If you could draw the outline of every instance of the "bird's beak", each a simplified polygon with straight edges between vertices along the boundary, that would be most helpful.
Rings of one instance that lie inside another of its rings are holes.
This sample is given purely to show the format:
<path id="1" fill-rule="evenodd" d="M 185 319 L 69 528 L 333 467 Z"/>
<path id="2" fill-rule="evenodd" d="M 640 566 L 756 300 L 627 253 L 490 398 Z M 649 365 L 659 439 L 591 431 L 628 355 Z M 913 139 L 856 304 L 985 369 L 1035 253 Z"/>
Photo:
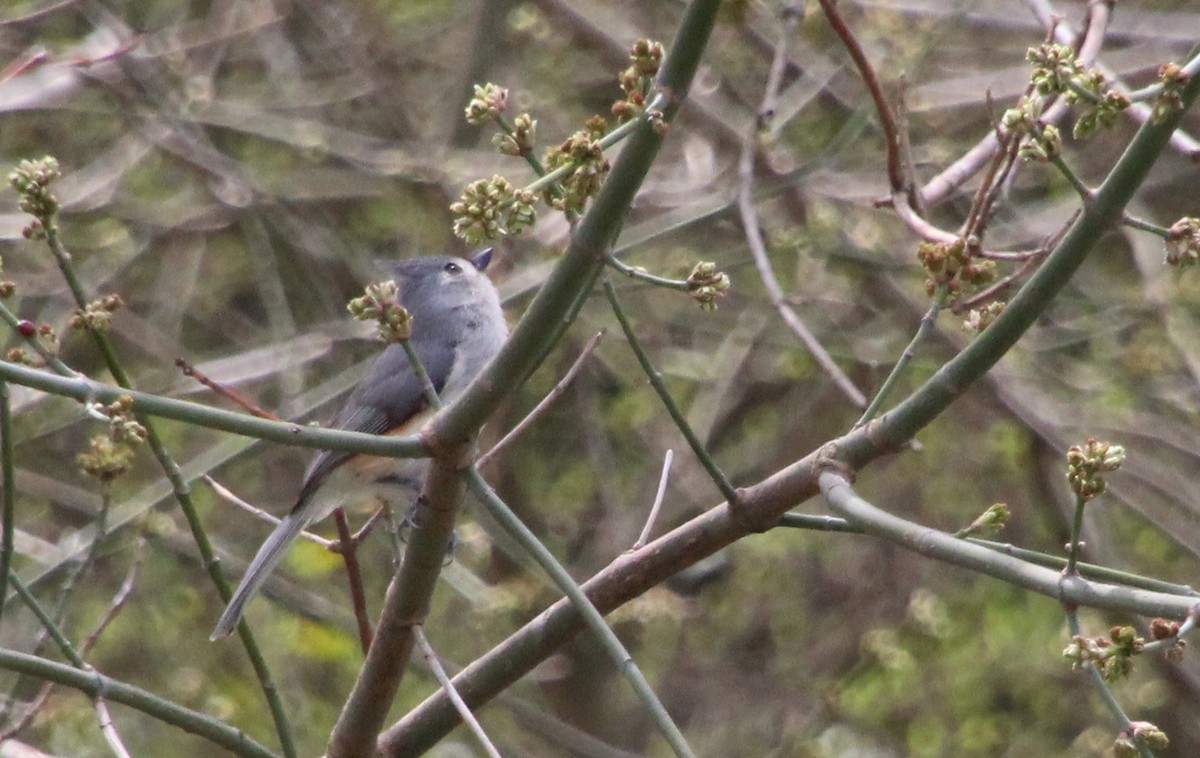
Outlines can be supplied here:
<path id="1" fill-rule="evenodd" d="M 476 255 L 471 259 L 473 264 L 478 271 L 485 271 L 491 261 L 493 254 L 493 248 L 487 248 Z"/>

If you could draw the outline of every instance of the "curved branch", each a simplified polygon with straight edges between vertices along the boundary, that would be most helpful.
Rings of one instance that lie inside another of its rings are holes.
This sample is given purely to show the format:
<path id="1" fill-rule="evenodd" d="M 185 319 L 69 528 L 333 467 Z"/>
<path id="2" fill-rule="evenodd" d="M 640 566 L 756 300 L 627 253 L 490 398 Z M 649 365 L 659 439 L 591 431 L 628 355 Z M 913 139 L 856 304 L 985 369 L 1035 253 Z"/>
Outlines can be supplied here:
<path id="1" fill-rule="evenodd" d="M 181 707 L 148 691 L 92 671 L 85 671 L 52 661 L 5 648 L 0 648 L 0 668 L 55 682 L 78 690 L 92 698 L 101 697 L 127 706 L 208 740 L 244 758 L 274 758 L 274 753 L 252 739 L 240 730 L 228 726 L 202 713 Z"/>
<path id="2" fill-rule="evenodd" d="M 1061 571 L 1036 565 L 943 532 L 902 519 L 878 508 L 857 495 L 843 474 L 829 470 L 818 475 L 818 483 L 831 510 L 865 531 L 925 556 L 991 576 L 1071 605 L 1176 618 L 1184 618 L 1197 603 L 1195 598 L 1091 581 L 1076 574 L 1066 575 Z"/>

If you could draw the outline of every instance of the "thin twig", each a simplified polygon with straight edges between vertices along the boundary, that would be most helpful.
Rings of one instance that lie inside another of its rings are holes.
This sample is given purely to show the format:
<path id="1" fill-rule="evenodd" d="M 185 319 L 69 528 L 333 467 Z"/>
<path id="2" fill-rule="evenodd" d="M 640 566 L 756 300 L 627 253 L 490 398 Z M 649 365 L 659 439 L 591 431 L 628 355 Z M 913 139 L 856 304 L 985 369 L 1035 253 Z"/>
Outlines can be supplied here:
<path id="1" fill-rule="evenodd" d="M 477 459 L 476 465 L 482 468 L 509 445 L 539 417 L 563 394 L 579 373 L 583 366 L 599 344 L 605 333 L 602 328 L 585 345 L 580 354 L 562 378 L 532 410 L 499 441 Z"/>
<path id="2" fill-rule="evenodd" d="M 1044 248 L 1037 248 L 1037 249 L 1013 251 L 990 251 L 982 250 L 977 253 L 978 257 L 988 259 L 1006 261 L 1025 261 L 1044 256 L 1048 251 Z"/>
<path id="3" fill-rule="evenodd" d="M 148 691 L 93 671 L 80 670 L 71 666 L 6 648 L 0 646 L 0 668 L 58 683 L 80 691 L 90 697 L 103 696 L 106 700 L 128 706 L 159 721 L 185 730 L 224 748 L 235 755 L 247 758 L 274 758 L 277 754 L 267 749 L 243 731 L 229 726 L 212 716 L 188 709 Z"/>
<path id="4" fill-rule="evenodd" d="M 1007 149 L 1011 135 L 1000 132 L 1000 123 L 994 120 L 994 133 L 998 135 L 1000 148 L 988 165 L 988 169 L 978 187 L 967 215 L 962 227 L 962 236 L 965 238 L 972 235 L 982 240 L 982 229 L 989 200 L 996 197 L 991 191 L 994 186 L 1003 182 L 996 180 L 997 175 L 1001 173 L 1001 167 L 1007 157 L 1016 155 Z M 988 104 L 992 104 L 990 88 L 988 92 Z"/>
<path id="5" fill-rule="evenodd" d="M 944 308 L 948 298 L 949 291 L 946 285 L 940 285 L 936 291 L 930 306 L 922 318 L 916 332 L 902 354 L 865 411 L 852 428 L 856 429 L 868 423 L 879 411 L 887 396 L 907 366 L 915 356 L 916 348 L 932 329 L 938 314 Z"/>
<path id="6" fill-rule="evenodd" d="M 333 513 L 339 538 L 339 550 L 347 570 L 347 577 L 362 650 L 365 655 L 370 646 L 373 633 L 368 613 L 360 566 L 357 556 L 357 542 L 351 532 L 344 508 L 338 507 Z"/>
<path id="7" fill-rule="evenodd" d="M 630 278 L 663 288 L 681 291 L 689 291 L 690 285 L 686 279 L 673 279 L 652 274 L 639 267 L 629 265 L 611 253 L 606 260 L 609 265 Z"/>
<path id="8" fill-rule="evenodd" d="M 1188 586 L 1130 573 L 1095 564 L 1078 561 L 1075 568 L 1079 575 L 1088 579 L 1164 593 L 1200 597 L 1200 592 Z M 973 537 L 966 537 L 968 541 L 1020 559 L 1036 565 L 1060 570 L 1066 568 L 1067 558 L 1018 547 L 1010 544 Z"/>
<path id="9" fill-rule="evenodd" d="M 673 450 L 668 449 L 665 455 L 658 489 L 645 525 L 641 533 L 631 549 L 636 550 L 644 546 L 648 541 L 661 508 L 664 499 L 674 455 Z"/>
<path id="10" fill-rule="evenodd" d="M 1077 565 L 1084 547 L 1081 537 L 1083 516 L 1088 499 L 1077 493 L 1075 497 L 1075 508 L 1069 540 L 1067 544 L 1068 556 L 1066 565 L 1063 571 L 1065 576 L 1072 576 L 1077 574 Z"/>
<path id="11" fill-rule="evenodd" d="M 239 497 L 208 474 L 204 474 L 200 478 L 210 486 L 218 496 L 230 503 L 244 510 L 255 517 L 272 525 L 278 525 L 281 520 L 277 517 L 253 505 Z M 299 536 L 332 551 L 337 552 L 337 542 L 322 537 L 305 529 Z"/>
<path id="12" fill-rule="evenodd" d="M 2 502 L 2 519 L 0 541 L 0 615 L 3 611 L 3 600 L 7 597 L 7 585 L 14 550 L 15 482 L 14 447 L 12 436 L 12 420 L 9 384 L 0 380 L 0 475 L 3 479 Z"/>
<path id="13" fill-rule="evenodd" d="M 405 351 L 411 366 L 419 381 L 425 399 L 429 406 L 435 410 L 440 409 L 442 404 L 432 381 L 410 341 L 404 340 L 399 343 Z"/>
<path id="14" fill-rule="evenodd" d="M 779 527 L 796 529 L 850 533 L 862 533 L 862 529 L 839 517 L 811 514 L 785 513 L 780 518 Z"/>
<path id="15" fill-rule="evenodd" d="M 887 158 L 887 172 L 892 193 L 908 193 L 912 187 L 907 187 L 903 169 L 903 161 L 900 152 L 901 141 L 898 126 L 879 79 L 864 50 L 838 10 L 835 0 L 818 0 L 827 19 L 854 62 L 865 85 L 873 100 L 884 133 Z"/>
<path id="16" fill-rule="evenodd" d="M 1001 298 L 1006 290 L 1018 283 L 1038 267 L 1039 263 L 1049 251 L 1045 250 L 1042 254 L 1029 257 L 1020 267 L 1001 278 L 982 290 L 966 298 L 962 298 L 951 307 L 953 313 L 960 314 L 982 303 Z"/>
<path id="17" fill-rule="evenodd" d="M 1132 736 L 1132 727 L 1130 719 L 1117 701 L 1102 673 L 1092 661 L 1087 661 L 1082 664 L 1088 671 L 1093 683 L 1110 713 L 1122 731 Z M 1082 636 L 1077 610 L 1073 606 L 1064 604 L 1064 609 L 1068 622 L 1069 629 L 1073 637 Z M 1152 749 L 1141 740 L 1136 740 L 1139 752 L 1144 758 L 1154 758 L 1155 754 Z"/>
<path id="18" fill-rule="evenodd" d="M 921 201 L 926 208 L 936 205 L 947 199 L 952 192 L 967 182 L 992 159 L 1008 132 L 1002 126 L 990 131 L 974 146 L 953 163 L 923 185 L 920 190 Z M 1039 14 L 1048 29 L 1048 36 L 1077 47 L 1079 60 L 1085 65 L 1092 65 L 1099 51 L 1104 38 L 1110 16 L 1107 9 L 1096 8 L 1106 3 L 1090 3 L 1088 25 L 1082 38 L 1074 36 L 1064 37 L 1057 17 L 1051 13 Z M 1041 121 L 1045 124 L 1057 124 L 1068 112 L 1069 106 L 1064 98 L 1059 97 L 1043 110 Z M 1033 97 L 1033 89 L 1029 85 L 1024 94 L 1028 97 Z M 1026 0 L 1032 4 L 1037 0 Z"/>
<path id="19" fill-rule="evenodd" d="M 677 756 L 694 756 L 684 736 L 672 719 L 630 654 L 581 588 L 538 538 L 512 511 L 480 474 L 477 467 L 470 467 L 463 474 L 469 487 L 505 530 L 530 554 L 567 598 L 645 706 L 649 715 Z"/>
<path id="20" fill-rule="evenodd" d="M 33 349 L 46 364 L 50 368 L 60 375 L 67 376 L 78 376 L 77 372 L 71 369 L 55 354 L 42 344 L 36 333 L 29 334 L 22 326 L 22 320 L 5 305 L 0 302 L 0 318 L 22 337 L 27 345 Z"/>
<path id="21" fill-rule="evenodd" d="M 1060 155 L 1055 155 L 1050 158 L 1050 162 L 1055 166 L 1085 203 L 1091 200 L 1094 193 L 1078 176 Z M 1044 133 L 1041 127 L 1037 127 L 1036 132 L 1040 138 Z"/>
<path id="22" fill-rule="evenodd" d="M 753 203 L 755 164 L 760 132 L 766 125 L 774 111 L 787 59 L 787 48 L 803 13 L 790 3 L 784 7 L 780 36 L 756 124 L 752 126 L 743 141 L 739 162 L 739 180 L 737 202 L 744 233 L 761 280 L 781 318 L 800 340 L 819 365 L 832 379 L 838 388 L 859 408 L 865 407 L 866 397 L 840 368 L 825 348 L 790 305 L 771 264 Z"/>
<path id="23" fill-rule="evenodd" d="M 387 509 L 385 505 L 380 505 L 372 514 L 358 531 L 354 533 L 352 540 L 355 544 L 362 542 L 386 513 Z"/>
<path id="24" fill-rule="evenodd" d="M 126 748 L 108 709 L 105 699 L 97 694 L 93 699 L 93 706 L 97 716 L 99 727 L 109 747 L 117 758 L 131 758 L 130 754 Z"/>
<path id="25" fill-rule="evenodd" d="M 175 358 L 175 364 L 181 371 L 183 375 L 194 379 L 220 396 L 229 400 L 250 414 L 261 418 L 278 421 L 282 420 L 275 414 L 260 407 L 239 394 L 207 376 L 183 358 Z"/>
<path id="26" fill-rule="evenodd" d="M 720 469 L 691 428 L 675 400 L 666 387 L 661 374 L 650 361 L 636 336 L 620 302 L 610 279 L 606 276 L 603 284 L 603 288 L 613 311 L 638 361 L 664 406 L 703 467 L 731 506 L 735 505 L 738 500 L 737 490 Z"/>
<path id="27" fill-rule="evenodd" d="M 502 758 L 500 754 L 470 709 L 454 687 L 450 679 L 424 633 L 422 625 L 418 624 L 414 626 L 414 634 L 430 670 L 453 704 L 457 712 L 490 758 Z"/>
<path id="28" fill-rule="evenodd" d="M 26 50 L 18 57 L 11 61 L 0 70 L 0 85 L 3 85 L 12 79 L 28 72 L 41 64 L 50 60 L 50 52 L 43 45 L 34 45 Z"/>
<path id="29" fill-rule="evenodd" d="M 1126 212 L 1122 214 L 1122 224 L 1131 228 L 1136 229 L 1150 233 L 1165 239 L 1169 239 L 1171 235 L 1170 229 L 1144 220 Z"/>
<path id="30" fill-rule="evenodd" d="M 369 646 L 371 635 L 370 621 L 367 615 L 360 565 L 356 555 L 356 546 L 379 517 L 379 509 L 357 533 L 351 535 L 344 509 L 338 507 L 334 512 L 335 522 L 338 528 L 339 540 L 329 540 L 308 530 L 302 530 L 300 536 L 330 551 L 341 555 L 345 566 L 361 642 L 365 651 Z M 200 477 L 209 485 L 220 498 L 244 510 L 257 518 L 273 525 L 278 525 L 281 519 L 253 505 L 239 497 L 207 473 Z"/>
<path id="31" fill-rule="evenodd" d="M 81 655 L 86 656 L 98 641 L 103 633 L 126 605 L 136 586 L 137 575 L 145 554 L 146 538 L 142 535 L 138 535 L 134 549 L 134 557 L 127 572 L 126 576 L 104 615 L 91 633 L 80 646 Z"/>
<path id="32" fill-rule="evenodd" d="M 232 596 L 232 588 L 221 566 L 179 466 L 162 440 L 152 419 L 138 411 L 137 418 L 147 432 L 146 442 L 170 483 L 174 495 L 187 522 L 194 541 L 210 578 L 225 602 Z M 238 624 L 239 637 L 254 670 L 264 697 L 267 702 L 285 758 L 296 758 L 297 754 L 293 730 L 263 655 L 248 624 L 244 620 Z M 52 217 L 43 221 L 47 244 L 78 308 L 87 309 L 88 298 L 75 269 L 72 257 L 60 240 L 55 221 Z M 108 335 L 102 331 L 89 328 L 89 332 L 115 382 L 123 388 L 133 389 L 133 382 L 124 368 Z"/>

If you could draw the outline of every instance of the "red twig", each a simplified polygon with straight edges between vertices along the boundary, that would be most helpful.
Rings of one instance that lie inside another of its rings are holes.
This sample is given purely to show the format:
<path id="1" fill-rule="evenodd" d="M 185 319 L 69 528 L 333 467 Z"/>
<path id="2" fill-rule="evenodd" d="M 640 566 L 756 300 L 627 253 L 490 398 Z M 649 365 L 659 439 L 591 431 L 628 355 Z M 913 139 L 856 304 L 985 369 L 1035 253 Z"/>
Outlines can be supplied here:
<path id="1" fill-rule="evenodd" d="M 220 396 L 229 400 L 254 416 L 276 421 L 283 420 L 274 414 L 258 406 L 234 391 L 229 389 L 202 373 L 183 358 L 176 358 L 175 365 L 180 368 L 183 374 L 194 379 Z"/>
<path id="2" fill-rule="evenodd" d="M 360 640 L 364 654 L 370 648 L 373 632 L 367 610 L 365 594 L 357 553 L 358 540 L 351 533 L 346 515 L 343 509 L 339 507 L 333 511 L 339 537 L 339 551 L 342 555 L 347 570 L 347 574 Z"/>
<path id="3" fill-rule="evenodd" d="M 901 140 L 900 131 L 893 112 L 889 105 L 878 77 L 860 44 L 838 10 L 835 0 L 818 0 L 831 26 L 839 36 L 855 64 L 875 104 L 882 128 L 885 134 L 889 183 L 893 194 L 900 192 L 909 192 L 911 188 L 905 178 L 901 153 Z"/>

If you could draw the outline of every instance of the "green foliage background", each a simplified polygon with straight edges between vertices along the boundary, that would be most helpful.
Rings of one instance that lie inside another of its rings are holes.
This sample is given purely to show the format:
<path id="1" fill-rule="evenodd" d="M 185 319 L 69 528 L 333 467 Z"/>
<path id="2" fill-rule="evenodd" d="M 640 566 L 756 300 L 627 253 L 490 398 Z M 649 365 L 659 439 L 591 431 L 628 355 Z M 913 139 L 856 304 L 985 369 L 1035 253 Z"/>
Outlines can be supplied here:
<path id="1" fill-rule="evenodd" d="M 177 355 L 288 419 L 324 419 L 376 348 L 345 317 L 344 302 L 377 275 L 371 260 L 458 248 L 446 208 L 468 181 L 501 172 L 520 185 L 528 169 L 491 151 L 487 130 L 465 126 L 460 115 L 475 81 L 509 86 L 514 110 L 534 113 L 542 145 L 553 145 L 614 100 L 625 49 L 640 35 L 670 40 L 682 3 L 537 2 L 130 2 L 8 5 L 0 14 L 3 60 L 49 54 L 0 84 L 0 162 L 53 153 L 62 162 L 63 233 L 90 291 L 126 297 L 113 334 L 141 389 L 221 403 L 176 372 Z M 861 536 L 776 529 L 743 541 L 614 614 L 614 625 L 702 755 L 935 756 L 1099 755 L 1114 735 L 1088 683 L 1059 656 L 1069 637 L 1058 604 Z M 1001 540 L 1057 554 L 1068 533 L 1064 449 L 1093 435 L 1126 445 L 1131 459 L 1087 517 L 1090 559 L 1186 584 L 1196 572 L 1199 546 L 1197 274 L 1165 272 L 1158 240 L 1115 229 L 1041 324 L 912 449 L 871 468 L 858 482 L 865 497 L 907 518 L 954 532 L 998 500 L 1016 514 Z M 663 275 L 684 276 L 697 260 L 715 260 L 734 280 L 733 293 L 710 315 L 685 296 L 618 281 L 645 343 L 700 434 L 736 484 L 752 483 L 851 426 L 858 414 L 779 321 L 756 276 L 733 206 L 738 145 L 754 120 L 777 32 L 776 4 L 729 3 L 685 115 L 675 126 L 621 240 L 626 260 Z M 858 79 L 819 11 L 804 19 L 761 170 L 758 208 L 778 274 L 801 315 L 861 388 L 877 388 L 927 307 L 910 232 L 870 201 L 887 194 L 880 135 Z M 652 499 L 665 449 L 678 452 L 663 519 L 673 526 L 720 500 L 660 407 L 600 298 L 592 298 L 562 346 L 486 430 L 494 440 L 549 390 L 596 329 L 610 332 L 577 384 L 486 475 L 579 578 L 589 576 L 634 542 Z M 79 638 L 100 618 L 136 555 L 143 554 L 134 597 L 89 658 L 101 671 L 220 717 L 273 746 L 269 719 L 240 647 L 206 640 L 220 606 L 150 456 L 114 488 L 117 523 L 66 619 Z M 893 94 L 903 74 L 917 175 L 927 179 L 973 144 L 1027 83 L 1024 49 L 1046 36 L 1024 4 L 1006 2 L 842 4 Z M 337 559 L 302 544 L 249 618 L 257 626 L 305 754 L 319 754 L 361 662 Z M 587 639 L 579 639 L 482 715 L 505 754 L 658 754 L 664 749 L 622 681 Z M 94 518 L 100 498 L 71 462 L 97 427 L 70 402 L 16 389 L 21 574 L 49 597 Z M 540 573 L 510 551 L 472 509 L 427 632 L 448 664 L 467 664 L 558 597 Z M 165 439 L 192 478 L 206 472 L 273 513 L 290 507 L 307 454 L 164 422 Z M 1185 0 L 1120 4 L 1104 60 L 1133 86 L 1148 84 L 1160 62 L 1182 59 L 1200 28 L 1200 13 Z M 1129 711 L 1166 729 L 1177 756 L 1200 753 L 1197 668 L 1146 661 L 1116 692 Z M 0 246 L 20 316 L 62 328 L 73 309 L 46 251 L 24 240 L 13 194 L 0 201 Z M 996 248 L 1032 248 L 1068 217 L 1077 199 L 1053 172 L 1025 166 L 990 229 Z M 530 236 L 501 244 L 496 276 L 515 319 L 565 243 L 566 222 L 547 218 Z M 21 739 L 59 756 L 107 755 L 85 697 L 59 689 Z M 1169 151 L 1131 211 L 1165 225 L 1196 210 L 1196 163 Z M 194 482 L 208 525 L 235 576 L 267 529 Z M 136 755 L 195 755 L 214 750 L 197 739 L 116 707 L 119 730 Z M 1066 153 L 1086 181 L 1101 177 L 1137 125 L 1128 121 Z M 967 339 L 948 313 L 897 396 L 927 377 Z M 376 610 L 391 572 L 382 532 L 366 545 L 368 597 Z M 37 628 L 29 615 L 9 610 L 0 631 L 4 646 L 29 650 Z M 68 364 L 102 379 L 99 357 L 76 335 L 63 348 Z M 399 715 L 436 687 L 423 672 L 406 679 L 394 712 Z M 954 229 L 971 198 L 963 192 L 933 215 Z M 607 743 L 607 753 L 555 730 L 569 724 Z M 1085 613 L 1091 634 L 1130 619 Z M 31 697 L 36 683 L 5 678 L 17 698 Z M 1077 27 L 1085 3 L 1056 6 Z"/>

